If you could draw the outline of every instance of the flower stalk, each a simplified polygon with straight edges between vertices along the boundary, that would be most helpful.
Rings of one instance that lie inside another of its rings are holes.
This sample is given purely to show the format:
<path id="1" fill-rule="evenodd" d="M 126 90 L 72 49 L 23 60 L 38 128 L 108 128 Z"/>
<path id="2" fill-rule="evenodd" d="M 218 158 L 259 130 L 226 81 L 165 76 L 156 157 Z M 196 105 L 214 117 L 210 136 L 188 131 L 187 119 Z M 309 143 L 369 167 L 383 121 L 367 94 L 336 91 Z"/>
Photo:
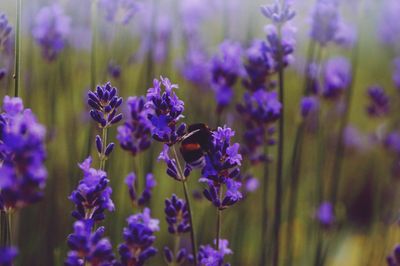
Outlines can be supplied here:
<path id="1" fill-rule="evenodd" d="M 13 77 L 15 81 L 14 86 L 15 84 L 14 91 L 15 98 L 19 96 L 20 76 L 20 52 L 21 48 L 20 37 L 21 15 L 22 5 L 22 0 L 17 0 L 17 11 L 16 16 L 17 20 L 16 23 L 15 44 L 15 58 L 14 71 L 14 75 Z"/>

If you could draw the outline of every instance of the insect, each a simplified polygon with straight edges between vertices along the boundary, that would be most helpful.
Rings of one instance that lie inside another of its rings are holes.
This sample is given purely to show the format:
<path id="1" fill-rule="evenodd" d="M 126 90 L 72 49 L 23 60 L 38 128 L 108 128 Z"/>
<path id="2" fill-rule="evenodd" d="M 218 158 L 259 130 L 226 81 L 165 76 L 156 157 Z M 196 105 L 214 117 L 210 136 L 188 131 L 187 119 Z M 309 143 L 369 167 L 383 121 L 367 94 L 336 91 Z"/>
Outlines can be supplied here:
<path id="1" fill-rule="evenodd" d="M 203 160 L 203 156 L 210 150 L 212 139 L 212 131 L 206 124 L 202 123 L 197 123 L 189 126 L 186 135 L 182 139 L 181 144 L 180 151 L 185 162 L 193 166 L 198 166 L 202 164 Z"/>

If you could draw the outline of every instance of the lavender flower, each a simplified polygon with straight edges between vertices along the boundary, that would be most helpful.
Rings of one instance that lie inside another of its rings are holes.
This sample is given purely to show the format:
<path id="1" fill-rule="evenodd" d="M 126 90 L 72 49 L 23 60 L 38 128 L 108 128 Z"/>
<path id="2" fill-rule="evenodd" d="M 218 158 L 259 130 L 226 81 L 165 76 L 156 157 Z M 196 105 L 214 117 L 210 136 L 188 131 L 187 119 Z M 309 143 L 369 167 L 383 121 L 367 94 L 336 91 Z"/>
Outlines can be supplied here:
<path id="1" fill-rule="evenodd" d="M 383 9 L 380 13 L 379 28 L 378 26 L 379 31 L 378 34 L 379 38 L 382 43 L 393 47 L 397 46 L 399 42 L 400 30 L 400 26 L 398 22 L 398 15 L 400 11 L 400 5 L 399 1 L 393 0 L 384 0 L 383 3 Z"/>
<path id="2" fill-rule="evenodd" d="M 100 128 L 105 128 L 109 127 L 114 124 L 118 123 L 122 118 L 122 113 L 117 114 L 118 112 L 118 108 L 122 103 L 122 98 L 118 96 L 118 92 L 116 88 L 112 86 L 110 82 L 108 82 L 102 86 L 98 86 L 94 92 L 90 91 L 88 93 L 88 104 L 91 108 L 90 113 L 91 117 L 97 122 Z"/>
<path id="3" fill-rule="evenodd" d="M 40 10 L 35 19 L 35 24 L 32 31 L 33 36 L 37 43 L 41 46 L 42 50 L 42 54 L 45 59 L 49 61 L 53 61 L 64 48 L 66 39 L 70 32 L 70 18 L 64 14 L 63 10 L 59 4 L 54 4 L 49 6 L 44 7 Z"/>
<path id="4" fill-rule="evenodd" d="M 211 78 L 213 90 L 215 91 L 217 103 L 217 111 L 221 112 L 231 102 L 233 95 L 233 87 L 242 71 L 242 66 L 241 59 L 242 49 L 239 43 L 234 42 L 226 40 L 219 46 L 220 54 L 213 57 L 211 63 L 211 70 L 212 76 Z"/>
<path id="5" fill-rule="evenodd" d="M 324 46 L 331 41 L 333 41 L 338 30 L 339 25 L 338 2 L 337 0 L 317 0 L 317 1 L 312 13 L 312 23 L 310 35 L 313 40 Z"/>
<path id="6" fill-rule="evenodd" d="M 176 126 L 179 120 L 183 117 L 182 113 L 184 109 L 184 103 L 177 96 L 173 90 L 178 88 L 178 86 L 172 83 L 166 78 L 161 77 L 161 82 L 154 78 L 153 84 L 153 88 L 149 88 L 147 92 L 147 102 L 144 106 L 150 110 L 148 117 L 153 126 L 152 133 L 152 137 L 156 140 L 167 144 L 172 145 L 178 141 L 178 139 L 184 135 L 186 127 L 187 126 L 183 123 L 178 126 Z M 165 90 L 161 90 L 163 86 Z"/>
<path id="7" fill-rule="evenodd" d="M 239 167 L 241 165 L 242 157 L 239 153 L 239 143 L 231 144 L 230 141 L 234 135 L 234 131 L 232 129 L 225 127 L 223 128 L 219 127 L 213 134 L 213 139 L 210 151 L 205 157 L 206 164 L 202 170 L 202 178 L 199 180 L 208 184 L 208 188 L 203 191 L 204 195 L 213 205 L 222 210 L 234 204 L 243 198 L 240 191 L 241 183 L 235 180 L 239 175 L 240 172 Z M 224 185 L 226 188 L 223 197 L 220 197 L 220 191 Z"/>
<path id="8" fill-rule="evenodd" d="M 168 224 L 168 230 L 171 234 L 175 234 L 186 233 L 190 231 L 189 213 L 187 207 L 186 202 L 177 197 L 174 193 L 171 198 L 165 200 L 165 208 L 166 220 Z"/>
<path id="9" fill-rule="evenodd" d="M 100 227 L 93 233 L 91 233 L 92 225 L 81 221 L 76 221 L 74 224 L 74 233 L 70 234 L 67 241 L 71 251 L 68 252 L 67 258 L 65 261 L 65 266 L 83 266 L 85 261 L 91 265 L 113 265 L 114 261 L 114 257 L 111 244 L 109 240 L 103 237 L 105 231 L 105 227 Z"/>
<path id="10" fill-rule="evenodd" d="M 15 258 L 18 254 L 18 252 L 16 248 L 12 247 L 0 247 L 0 266 L 12 266 Z"/>
<path id="11" fill-rule="evenodd" d="M 5 45 L 8 41 L 10 37 L 12 30 L 12 28 L 8 21 L 7 16 L 6 18 L 5 14 L 0 14 L 0 50 L 1 52 L 4 48 L 5 50 Z"/>
<path id="12" fill-rule="evenodd" d="M 123 24 L 125 25 L 129 23 L 137 12 L 140 10 L 140 4 L 135 0 L 99 0 L 99 6 L 104 10 L 107 20 L 111 22 Z"/>
<path id="13" fill-rule="evenodd" d="M 118 247 L 121 258 L 122 265 L 136 265 L 140 266 L 144 264 L 145 261 L 156 254 L 157 250 L 152 246 L 155 240 L 154 231 L 159 230 L 158 225 L 158 220 L 151 219 L 150 214 L 150 209 L 145 208 L 144 212 L 134 215 L 130 216 L 127 220 L 128 226 L 124 228 L 123 237 L 125 242 Z"/>
<path id="14" fill-rule="evenodd" d="M 318 209 L 316 213 L 316 218 L 319 223 L 324 227 L 329 227 L 334 223 L 335 219 L 333 207 L 331 203 L 327 202 L 323 202 L 318 208 Z"/>
<path id="15" fill-rule="evenodd" d="M 108 65 L 107 70 L 109 75 L 115 79 L 116 79 L 120 78 L 121 74 L 121 66 L 111 62 Z"/>
<path id="16" fill-rule="evenodd" d="M 211 81 L 211 67 L 210 62 L 208 56 L 203 49 L 196 47 L 189 47 L 186 53 L 182 63 L 180 65 L 180 69 L 182 74 L 185 79 L 202 88 L 207 89 Z"/>
<path id="17" fill-rule="evenodd" d="M 396 245 L 396 247 L 394 249 L 392 254 L 387 257 L 387 265 L 390 266 L 399 266 L 400 264 L 400 245 Z"/>
<path id="18" fill-rule="evenodd" d="M 303 97 L 300 103 L 300 111 L 303 118 L 305 118 L 315 113 L 319 110 L 319 102 L 317 98 L 313 96 L 305 96 L 307 97 Z"/>
<path id="19" fill-rule="evenodd" d="M 92 159 L 89 157 L 82 162 L 79 166 L 83 172 L 83 179 L 79 183 L 78 187 L 71 194 L 69 198 L 76 206 L 76 210 L 72 211 L 72 216 L 79 220 L 84 220 L 99 221 L 105 218 L 104 212 L 106 209 L 110 211 L 114 211 L 114 205 L 110 197 L 111 197 L 112 189 L 108 185 L 109 181 L 107 178 L 107 174 L 103 171 L 91 168 Z"/>
<path id="20" fill-rule="evenodd" d="M 166 163 L 167 167 L 167 169 L 166 173 L 171 177 L 178 181 L 182 181 L 179 179 L 181 178 L 178 173 L 178 169 L 177 164 L 175 159 L 171 159 L 169 155 L 169 146 L 165 144 L 162 151 L 159 156 L 158 159 L 158 160 L 162 160 Z M 185 171 L 185 176 L 186 178 L 189 174 L 189 172 Z"/>
<path id="21" fill-rule="evenodd" d="M 215 250 L 211 245 L 205 245 L 200 246 L 198 257 L 198 261 L 199 261 L 201 266 L 227 266 L 231 265 L 227 263 L 225 265 L 224 262 L 224 258 L 225 256 L 233 253 L 228 247 L 229 243 L 228 240 L 220 239 L 219 244 L 220 245 L 219 250 Z M 215 239 L 214 242 L 216 242 Z"/>
<path id="22" fill-rule="evenodd" d="M 393 65 L 394 67 L 392 77 L 394 83 L 397 89 L 400 90 L 400 57 L 398 57 L 393 60 Z"/>
<path id="23" fill-rule="evenodd" d="M 125 150 L 130 151 L 133 156 L 136 156 L 140 152 L 145 150 L 149 148 L 151 144 L 151 132 L 153 128 L 152 124 L 147 118 L 149 110 L 144 108 L 145 104 L 145 97 L 129 97 L 127 101 L 129 115 L 127 121 L 122 125 L 118 127 L 118 131 L 117 138 L 120 142 L 120 146 Z"/>
<path id="24" fill-rule="evenodd" d="M 367 105 L 367 110 L 368 114 L 372 117 L 382 117 L 388 114 L 389 110 L 389 96 L 387 96 L 383 88 L 378 86 L 373 86 L 369 88 L 368 89 L 368 94 L 370 102 L 368 106 Z"/>
<path id="25" fill-rule="evenodd" d="M 337 58 L 332 58 L 327 61 L 325 66 L 324 73 L 324 85 L 323 96 L 328 99 L 336 99 L 341 96 L 344 91 L 350 86 L 351 82 L 351 67 L 350 63 L 346 58 L 340 57 L 335 57 Z"/>
<path id="26" fill-rule="evenodd" d="M 125 178 L 125 182 L 128 187 L 130 197 L 131 201 L 134 205 L 143 206 L 149 202 L 151 198 L 152 192 L 152 190 L 156 185 L 157 184 L 154 178 L 153 174 L 149 173 L 146 176 L 145 187 L 142 193 L 138 199 L 138 197 L 136 189 L 136 177 L 135 173 L 132 172 Z"/>
<path id="27" fill-rule="evenodd" d="M 280 0 L 275 0 L 274 4 L 267 6 L 263 6 L 262 5 L 261 10 L 264 16 L 268 18 L 274 23 L 280 25 L 278 24 L 283 24 L 291 20 L 295 17 L 295 12 L 291 10 L 289 5 L 288 5 L 287 1 L 283 1 L 281 5 Z"/>
<path id="28" fill-rule="evenodd" d="M 20 208 L 32 203 L 36 202 L 42 198 L 47 176 L 47 172 L 44 163 L 46 155 L 44 144 L 45 138 L 45 129 L 42 125 L 38 123 L 36 118 L 30 109 L 24 109 L 21 98 L 12 98 L 5 96 L 3 103 L 3 112 L 0 116 L 0 161 L 2 165 L 0 168 L 0 203 L 0 210 L 7 211 L 11 209 Z"/>
<path id="29" fill-rule="evenodd" d="M 268 158 L 260 149 L 265 143 L 265 135 L 272 135 L 274 132 L 272 124 L 280 117 L 282 106 L 278 99 L 278 94 L 274 91 L 270 92 L 260 89 L 252 93 L 248 92 L 244 93 L 243 102 L 237 106 L 237 109 L 243 118 L 246 129 L 243 135 L 243 140 L 244 144 L 242 147 L 243 154 L 248 155 L 250 160 L 253 164 L 264 161 Z M 270 137 L 268 142 L 273 141 Z"/>

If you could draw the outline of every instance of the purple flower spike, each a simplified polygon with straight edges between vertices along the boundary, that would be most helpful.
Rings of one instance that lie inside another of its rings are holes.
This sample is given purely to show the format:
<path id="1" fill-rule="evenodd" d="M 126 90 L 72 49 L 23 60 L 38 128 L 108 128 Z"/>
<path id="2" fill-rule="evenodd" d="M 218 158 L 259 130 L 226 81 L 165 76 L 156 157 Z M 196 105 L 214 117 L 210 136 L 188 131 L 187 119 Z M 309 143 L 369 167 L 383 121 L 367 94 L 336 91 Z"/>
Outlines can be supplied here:
<path id="1" fill-rule="evenodd" d="M 105 218 L 104 212 L 106 209 L 110 211 L 114 211 L 114 205 L 111 198 L 112 189 L 108 185 L 109 181 L 107 178 L 107 174 L 103 171 L 90 168 L 92 160 L 90 156 L 86 160 L 79 165 L 83 172 L 83 179 L 79 183 L 78 187 L 71 194 L 69 198 L 76 206 L 76 210 L 72 211 L 72 216 L 79 220 L 101 221 Z"/>
<path id="2" fill-rule="evenodd" d="M 290 7 L 286 1 L 285 1 L 281 4 L 279 0 L 275 0 L 274 4 L 267 6 L 263 6 L 261 7 L 261 11 L 265 17 L 269 18 L 273 23 L 278 24 L 283 24 L 291 20 L 295 17 L 295 13 L 294 11 L 290 9 Z"/>
<path id="3" fill-rule="evenodd" d="M 92 226 L 93 225 L 87 222 L 77 221 L 74 224 L 74 233 L 70 234 L 67 241 L 69 246 L 71 250 L 68 254 L 64 264 L 67 266 L 79 266 L 84 265 L 85 261 L 91 265 L 113 265 L 115 260 L 110 241 L 106 238 L 102 238 L 105 231 L 105 227 L 100 227 L 93 233 L 91 233 Z"/>
<path id="4" fill-rule="evenodd" d="M 33 36 L 37 43 L 41 46 L 42 50 L 42 54 L 45 59 L 49 61 L 53 61 L 64 48 L 66 40 L 70 32 L 70 18 L 64 14 L 63 10 L 59 4 L 54 4 L 49 6 L 44 7 L 40 10 L 35 19 L 35 24 L 32 31 Z"/>
<path id="5" fill-rule="evenodd" d="M 190 226 L 188 209 L 185 201 L 179 198 L 175 194 L 169 199 L 165 199 L 165 210 L 166 218 L 168 225 L 168 231 L 172 234 L 176 234 L 185 233 L 190 231 Z"/>
<path id="6" fill-rule="evenodd" d="M 36 118 L 30 109 L 24 109 L 21 98 L 12 98 L 5 96 L 3 104 L 3 113 L 0 114 L 0 161 L 2 165 L 0 168 L 0 210 L 7 211 L 11 209 L 17 209 L 36 202 L 42 198 L 47 176 L 47 172 L 44 163 L 46 155 L 44 144 L 45 138 L 45 129 L 42 125 L 38 123 Z"/>
<path id="7" fill-rule="evenodd" d="M 394 67 L 393 72 L 392 78 L 395 85 L 398 90 L 400 90 L 400 57 L 398 57 L 394 59 L 393 64 Z"/>
<path id="8" fill-rule="evenodd" d="M 328 99 L 336 99 L 341 96 L 344 91 L 350 86 L 352 78 L 351 73 L 351 65 L 348 59 L 341 57 L 337 57 L 331 59 L 326 63 L 324 73 L 324 87 L 323 96 Z"/>
<path id="9" fill-rule="evenodd" d="M 12 30 L 12 28 L 8 21 L 7 16 L 6 18 L 5 14 L 0 14 L 0 50 L 1 52 L 4 48 L 5 50 L 5 45 L 8 41 L 10 37 Z"/>
<path id="10" fill-rule="evenodd" d="M 143 265 L 148 259 L 156 254 L 157 250 L 152 246 L 156 238 L 153 234 L 155 229 L 158 229 L 158 220 L 151 219 L 150 214 L 150 209 L 145 208 L 144 212 L 139 214 L 133 215 L 127 219 L 128 226 L 124 228 L 123 237 L 125 242 L 119 246 L 118 250 L 121 257 L 121 261 L 123 266 L 136 265 Z M 157 224 L 156 228 L 153 226 Z"/>
<path id="11" fill-rule="evenodd" d="M 396 246 L 393 251 L 392 254 L 387 257 L 387 265 L 390 266 L 399 266 L 400 264 L 400 245 L 396 245 Z"/>
<path id="12" fill-rule="evenodd" d="M 316 213 L 316 218 L 319 223 L 324 227 L 329 227 L 333 224 L 335 220 L 334 211 L 332 204 L 329 202 L 323 202 L 318 208 L 317 212 Z"/>
<path id="13" fill-rule="evenodd" d="M 213 57 L 211 62 L 212 84 L 213 90 L 215 91 L 217 103 L 217 111 L 222 111 L 225 107 L 229 105 L 233 97 L 233 87 L 242 71 L 242 63 L 241 61 L 242 49 L 239 43 L 232 42 L 227 40 L 222 43 L 219 48 L 220 54 Z"/>
<path id="14" fill-rule="evenodd" d="M 303 97 L 300 104 L 300 108 L 301 114 L 303 118 L 306 118 L 311 115 L 315 113 L 319 110 L 319 102 L 317 98 L 313 96 L 305 96 L 307 97 Z"/>
<path id="15" fill-rule="evenodd" d="M 129 97 L 127 101 L 129 115 L 127 121 L 122 125 L 118 127 L 117 132 L 118 130 L 117 138 L 120 143 L 120 145 L 123 149 L 128 151 L 134 156 L 143 151 L 149 148 L 151 144 L 151 134 L 153 127 L 152 123 L 148 120 L 147 116 L 151 113 L 149 109 L 145 109 L 145 97 Z"/>
<path id="16" fill-rule="evenodd" d="M 231 264 L 224 263 L 224 258 L 225 256 L 233 253 L 228 247 L 229 243 L 228 240 L 222 239 L 220 239 L 219 244 L 220 245 L 219 250 L 215 250 L 211 245 L 205 245 L 200 246 L 198 257 L 198 261 L 199 261 L 201 266 L 228 266 Z M 216 242 L 214 239 L 214 243 Z"/>
<path id="17" fill-rule="evenodd" d="M 378 86 L 374 86 L 369 88 L 368 89 L 368 94 L 370 102 L 368 106 L 367 107 L 367 111 L 370 117 L 383 117 L 388 114 L 389 110 L 389 105 L 390 101 L 389 97 L 385 92 L 383 88 Z"/>
<path id="18" fill-rule="evenodd" d="M 122 119 L 122 115 L 120 112 L 118 115 L 118 108 L 122 103 L 122 98 L 118 97 L 118 93 L 117 88 L 111 86 L 111 82 L 108 82 L 102 86 L 98 86 L 94 92 L 90 91 L 88 93 L 88 104 L 92 109 L 90 110 L 90 114 L 93 120 L 97 122 L 100 128 L 105 128 L 109 127 L 114 124 L 118 123 Z"/>
<path id="19" fill-rule="evenodd" d="M 152 136 L 155 140 L 166 143 L 170 146 L 177 142 L 185 133 L 186 125 L 183 123 L 177 126 L 178 121 L 183 118 L 184 102 L 179 99 L 173 90 L 178 89 L 178 85 L 172 83 L 166 78 L 161 77 L 161 82 L 154 78 L 153 84 L 153 88 L 149 88 L 147 92 L 147 101 L 145 106 L 149 111 L 148 118 L 151 122 L 153 127 L 152 130 Z"/>
<path id="20" fill-rule="evenodd" d="M 107 20 L 111 22 L 123 24 L 125 25 L 129 23 L 135 15 L 140 9 L 139 3 L 135 0 L 100 0 L 99 3 L 100 7 L 104 10 Z"/>
<path id="21" fill-rule="evenodd" d="M 310 35 L 313 40 L 324 46 L 331 41 L 333 41 L 338 30 L 339 26 L 338 1 L 336 0 L 318 0 L 314 8 L 312 15 L 312 22 Z"/>
<path id="22" fill-rule="evenodd" d="M 242 157 L 239 153 L 239 143 L 231 144 L 230 139 L 234 136 L 234 131 L 226 127 L 223 128 L 219 127 L 216 132 L 213 132 L 213 139 L 210 151 L 205 157 L 205 165 L 202 171 L 202 177 L 199 182 L 205 182 L 208 184 L 208 188 L 204 190 L 204 196 L 218 208 L 222 210 L 232 205 L 242 199 L 242 195 L 240 191 L 241 183 L 237 180 L 240 172 L 239 167 L 241 164 Z M 219 192 L 223 185 L 226 187 L 224 196 L 221 198 Z"/>
<path id="23" fill-rule="evenodd" d="M 125 182 L 128 187 L 129 193 L 131 200 L 131 201 L 134 205 L 143 206 L 150 202 L 150 201 L 152 194 L 152 190 L 156 185 L 157 184 L 154 178 L 153 174 L 149 173 L 146 176 L 145 188 L 144 189 L 140 197 L 138 198 L 137 192 L 135 186 L 136 188 L 136 175 L 132 172 L 125 178 Z"/>
<path id="24" fill-rule="evenodd" d="M 12 266 L 15 258 L 18 254 L 18 252 L 16 248 L 12 247 L 0 247 L 0 266 Z"/>

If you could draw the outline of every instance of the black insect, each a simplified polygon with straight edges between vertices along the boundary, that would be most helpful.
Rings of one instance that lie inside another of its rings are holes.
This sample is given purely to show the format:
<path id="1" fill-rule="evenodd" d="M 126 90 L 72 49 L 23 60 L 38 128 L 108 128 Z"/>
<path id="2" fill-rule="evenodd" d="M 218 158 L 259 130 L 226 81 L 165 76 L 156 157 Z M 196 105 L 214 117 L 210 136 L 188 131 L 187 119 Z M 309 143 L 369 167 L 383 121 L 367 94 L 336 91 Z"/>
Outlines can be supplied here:
<path id="1" fill-rule="evenodd" d="M 206 124 L 202 123 L 197 123 L 189 126 L 186 135 L 182 139 L 181 144 L 180 151 L 185 162 L 191 165 L 196 166 L 202 163 L 203 156 L 210 151 L 212 140 L 212 131 Z"/>

